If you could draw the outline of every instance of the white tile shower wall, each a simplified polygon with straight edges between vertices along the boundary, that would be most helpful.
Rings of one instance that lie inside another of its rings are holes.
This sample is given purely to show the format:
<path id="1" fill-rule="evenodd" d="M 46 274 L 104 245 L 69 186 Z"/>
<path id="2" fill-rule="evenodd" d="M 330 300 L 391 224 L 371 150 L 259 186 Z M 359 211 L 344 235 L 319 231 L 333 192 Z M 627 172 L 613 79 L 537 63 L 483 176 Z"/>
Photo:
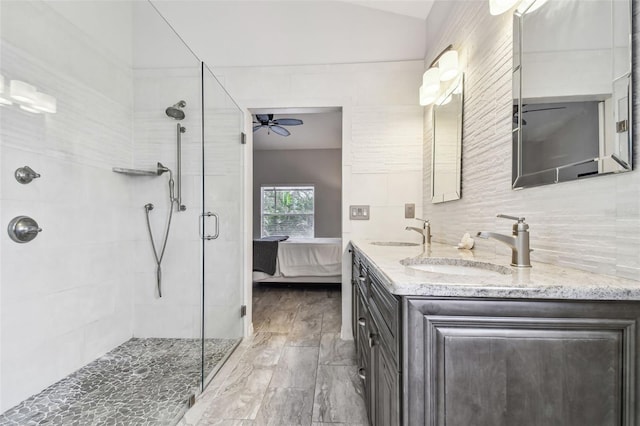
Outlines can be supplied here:
<path id="1" fill-rule="evenodd" d="M 186 100 L 185 119 L 179 122 L 188 130 L 182 135 L 182 181 L 183 203 L 188 208 L 182 212 L 174 211 L 165 256 L 162 263 L 162 299 L 157 296 L 155 262 L 146 230 L 143 205 L 150 202 L 156 205 L 150 216 L 158 251 L 168 214 L 168 175 L 137 179 L 135 224 L 145 232 L 137 243 L 134 334 L 138 337 L 200 337 L 202 321 L 202 242 L 199 237 L 199 216 L 202 210 L 202 115 L 200 111 L 200 68 L 178 69 L 135 70 L 135 149 L 133 166 L 137 168 L 154 169 L 158 160 L 176 173 L 176 122 L 165 115 L 165 108 L 181 100 Z M 205 79 L 205 208 L 220 215 L 220 238 L 205 243 L 205 332 L 207 337 L 237 337 L 241 335 L 239 311 L 241 301 L 241 199 L 242 171 L 240 137 L 242 121 L 238 110 L 226 101 L 224 92 L 217 90 L 213 82 Z M 213 219 L 207 219 L 207 233 L 212 233 Z"/>
<path id="2" fill-rule="evenodd" d="M 511 223 L 494 217 L 498 213 L 525 216 L 531 227 L 532 262 L 543 262 L 640 280 L 640 174 L 637 170 L 627 173 L 515 191 L 511 190 L 511 120 L 512 98 L 511 90 L 512 44 L 512 19 L 509 13 L 496 17 L 489 14 L 486 2 L 466 2 L 436 2 L 432 14 L 443 23 L 428 21 L 427 25 L 435 29 L 424 64 L 429 64 L 441 49 L 451 44 L 459 51 L 465 76 L 462 176 L 462 200 L 442 204 L 430 204 L 431 141 L 431 108 L 425 108 L 424 191 L 424 212 L 432 221 L 434 241 L 455 244 L 465 231 L 474 233 L 482 229 L 510 233 Z M 509 255 L 509 249 L 501 243 L 475 239 L 478 246 Z M 634 55 L 637 59 L 639 48 L 637 20 L 639 11 L 635 8 Z M 634 109 L 636 118 L 639 99 L 636 83 Z M 636 126 L 634 148 L 637 157 L 639 132 Z M 638 81 L 637 65 L 634 77 Z"/>
<path id="3" fill-rule="evenodd" d="M 142 232 L 137 234 L 134 322 L 134 337 L 173 337 L 194 338 L 200 335 L 201 244 L 198 235 L 198 216 L 201 210 L 201 199 L 196 192 L 198 184 L 201 132 L 200 93 L 200 71 L 195 60 L 193 67 L 181 69 L 134 70 L 134 151 L 132 168 L 154 170 L 158 161 L 171 169 L 177 185 L 177 157 L 176 138 L 178 121 L 168 117 L 165 113 L 165 109 L 181 100 L 186 102 L 185 119 L 178 122 L 187 129 L 182 135 L 182 178 L 183 204 L 188 208 L 183 212 L 176 212 L 174 207 L 169 236 L 162 264 L 162 298 L 158 297 L 156 286 L 156 264 L 146 227 L 144 205 L 151 202 L 155 207 L 149 214 L 157 251 L 161 249 L 169 212 L 169 174 L 135 179 L 134 203 L 137 207 L 132 220 Z"/>
<path id="4" fill-rule="evenodd" d="M 130 180 L 111 171 L 112 166 L 131 163 L 132 153 L 132 84 L 131 65 L 118 58 L 43 2 L 2 2 L 1 72 L 6 78 L 26 81 L 58 99 L 57 114 L 31 114 L 12 106 L 0 110 L 1 190 L 1 223 L 5 226 L 13 216 L 26 214 L 35 218 L 44 230 L 29 244 L 15 244 L 4 232 L 0 240 L 2 252 L 1 291 L 1 412 L 60 379 L 131 337 L 132 321 L 134 230 L 127 218 L 132 215 Z M 15 169 L 28 164 L 43 176 L 28 185 L 20 185 L 12 176 Z M 122 16 L 122 22 L 130 22 L 129 16 Z M 38 22 L 37 27 L 24 22 Z"/>

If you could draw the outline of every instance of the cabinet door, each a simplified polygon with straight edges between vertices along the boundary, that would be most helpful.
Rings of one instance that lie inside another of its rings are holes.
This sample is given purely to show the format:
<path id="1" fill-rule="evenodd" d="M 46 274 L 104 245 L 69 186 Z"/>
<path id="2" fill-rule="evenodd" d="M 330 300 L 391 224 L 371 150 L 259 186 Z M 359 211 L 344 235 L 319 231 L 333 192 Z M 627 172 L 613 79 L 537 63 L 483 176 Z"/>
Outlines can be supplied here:
<path id="1" fill-rule="evenodd" d="M 376 364 L 376 402 L 375 413 L 376 419 L 375 424 L 381 426 L 394 426 L 399 425 L 399 375 L 391 358 L 388 354 L 388 350 L 382 345 L 378 345 L 376 349 L 377 353 Z"/>
<path id="2" fill-rule="evenodd" d="M 413 330 L 407 330 L 408 345 L 419 345 L 410 351 L 407 362 L 409 379 L 408 424 L 460 426 L 618 426 L 634 424 L 636 349 L 636 319 L 639 312 L 637 304 L 635 312 L 596 304 L 582 303 L 491 301 L 422 301 L 415 305 L 409 304 L 408 327 L 415 326 Z M 417 357 L 417 348 L 423 353 Z"/>

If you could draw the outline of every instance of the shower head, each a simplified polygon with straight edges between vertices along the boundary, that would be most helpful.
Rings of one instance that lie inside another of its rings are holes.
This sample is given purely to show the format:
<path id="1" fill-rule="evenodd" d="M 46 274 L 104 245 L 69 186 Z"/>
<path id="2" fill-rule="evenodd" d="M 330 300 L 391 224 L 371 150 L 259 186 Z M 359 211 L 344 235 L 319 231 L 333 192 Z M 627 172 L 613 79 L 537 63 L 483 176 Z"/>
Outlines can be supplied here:
<path id="1" fill-rule="evenodd" d="M 151 211 L 152 209 L 153 211 L 154 205 L 151 203 L 149 203 L 144 206 L 144 207 L 147 212 Z"/>
<path id="2" fill-rule="evenodd" d="M 161 175 L 166 172 L 171 172 L 171 170 L 167 167 L 162 164 L 163 163 L 158 162 L 157 165 L 157 175 Z"/>
<path id="3" fill-rule="evenodd" d="M 169 107 L 165 110 L 167 116 L 171 118 L 173 118 L 177 120 L 181 120 L 185 118 L 185 114 L 182 110 L 186 105 L 186 101 L 182 100 L 177 103 Z"/>

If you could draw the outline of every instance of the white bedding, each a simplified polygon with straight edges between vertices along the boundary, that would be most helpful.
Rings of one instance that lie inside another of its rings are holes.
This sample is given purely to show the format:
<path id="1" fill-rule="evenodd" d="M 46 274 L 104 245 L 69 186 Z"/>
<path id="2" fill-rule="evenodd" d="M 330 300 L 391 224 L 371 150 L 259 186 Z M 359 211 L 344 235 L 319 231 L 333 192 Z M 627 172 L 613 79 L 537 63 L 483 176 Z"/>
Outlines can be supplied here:
<path id="1" fill-rule="evenodd" d="M 333 282 L 333 278 L 342 274 L 342 243 L 340 238 L 315 238 L 311 239 L 290 239 L 279 243 L 276 265 L 276 271 L 273 276 L 262 272 L 253 272 L 253 281 L 259 281 L 272 280 L 280 278 L 305 278 L 305 281 L 322 281 L 323 277 L 331 277 Z M 307 278 L 316 278 L 310 280 Z"/>

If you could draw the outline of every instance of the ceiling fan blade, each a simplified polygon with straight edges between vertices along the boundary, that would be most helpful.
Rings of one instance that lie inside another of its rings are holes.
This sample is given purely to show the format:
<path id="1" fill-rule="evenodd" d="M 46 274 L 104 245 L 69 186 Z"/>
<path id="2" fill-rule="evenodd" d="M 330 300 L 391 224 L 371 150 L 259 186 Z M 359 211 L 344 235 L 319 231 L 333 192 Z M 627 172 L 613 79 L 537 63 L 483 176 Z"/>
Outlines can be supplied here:
<path id="1" fill-rule="evenodd" d="M 281 119 L 276 119 L 272 122 L 277 125 L 285 125 L 289 126 L 302 125 L 303 121 L 298 119 L 286 118 L 279 118 Z"/>
<path id="2" fill-rule="evenodd" d="M 286 129 L 277 125 L 274 125 L 269 127 L 273 132 L 277 134 L 285 137 L 290 135 L 290 132 Z"/>
<path id="3" fill-rule="evenodd" d="M 269 120 L 269 116 L 265 114 L 256 114 L 256 117 L 258 121 L 263 122 L 268 122 Z"/>
<path id="4" fill-rule="evenodd" d="M 253 132 L 255 132 L 261 128 L 265 126 L 262 125 L 258 125 L 253 127 Z"/>

